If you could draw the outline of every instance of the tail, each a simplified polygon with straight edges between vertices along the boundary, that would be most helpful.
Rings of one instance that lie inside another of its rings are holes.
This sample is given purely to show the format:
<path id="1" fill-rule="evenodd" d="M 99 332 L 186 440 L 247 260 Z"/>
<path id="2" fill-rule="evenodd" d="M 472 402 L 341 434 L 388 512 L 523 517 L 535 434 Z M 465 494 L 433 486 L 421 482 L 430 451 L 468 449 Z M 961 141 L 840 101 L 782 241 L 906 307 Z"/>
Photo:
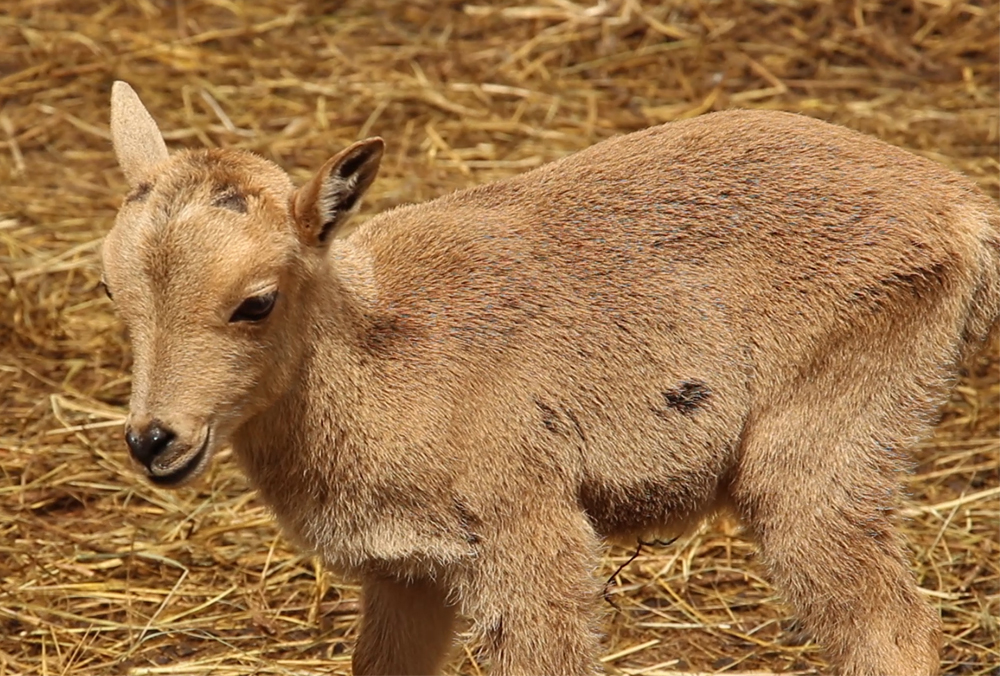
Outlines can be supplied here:
<path id="1" fill-rule="evenodd" d="M 991 202 L 986 213 L 980 212 L 979 219 L 982 225 L 979 235 L 977 285 L 974 289 L 968 313 L 962 334 L 961 357 L 965 361 L 979 351 L 985 343 L 988 349 L 995 347 L 1000 339 L 1000 209 Z"/>

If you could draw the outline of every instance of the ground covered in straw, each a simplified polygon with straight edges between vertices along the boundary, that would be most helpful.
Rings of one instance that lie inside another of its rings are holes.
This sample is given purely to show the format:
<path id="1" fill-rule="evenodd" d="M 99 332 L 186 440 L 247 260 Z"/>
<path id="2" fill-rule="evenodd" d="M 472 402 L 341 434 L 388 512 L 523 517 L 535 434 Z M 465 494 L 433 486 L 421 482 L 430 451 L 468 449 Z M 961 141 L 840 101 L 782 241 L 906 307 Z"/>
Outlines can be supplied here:
<path id="1" fill-rule="evenodd" d="M 263 153 L 303 178 L 330 154 L 360 136 L 379 134 L 387 139 L 388 153 L 363 215 L 534 167 L 615 134 L 731 106 L 798 111 L 869 132 L 963 171 L 998 196 L 998 6 L 996 0 L 708 0 L 503 3 L 375 0 L 344 2 L 209 0 L 6 0 L 0 22 L 0 674 L 237 674 L 346 673 L 357 621 L 357 593 L 290 548 L 228 457 L 220 457 L 204 481 L 175 493 L 153 489 L 129 470 L 120 426 L 129 390 L 129 356 L 123 331 L 99 287 L 95 253 L 124 191 L 106 133 L 109 89 L 115 77 L 133 83 L 175 147 L 237 146 Z M 814 671 L 824 665 L 816 645 L 798 637 L 788 612 L 753 561 L 752 548 L 730 524 L 714 524 L 670 547 L 650 551 L 624 568 L 609 607 L 605 664 L 612 673 Z M 943 614 L 945 670 L 958 674 L 997 673 L 999 604 L 998 354 L 995 346 L 965 376 L 933 437 L 917 447 L 904 523 L 921 585 Z M 481 669 L 472 649 L 459 651 L 450 671 L 477 675 Z M 609 575 L 629 554 L 613 549 L 604 564 Z"/>

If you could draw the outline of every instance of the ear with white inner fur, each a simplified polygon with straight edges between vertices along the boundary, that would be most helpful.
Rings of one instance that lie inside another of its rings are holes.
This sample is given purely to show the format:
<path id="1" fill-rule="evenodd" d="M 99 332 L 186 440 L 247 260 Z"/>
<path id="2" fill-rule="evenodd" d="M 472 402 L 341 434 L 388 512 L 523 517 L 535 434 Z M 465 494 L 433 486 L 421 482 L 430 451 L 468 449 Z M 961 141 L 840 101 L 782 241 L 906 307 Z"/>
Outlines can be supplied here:
<path id="1" fill-rule="evenodd" d="M 381 138 L 375 137 L 356 142 L 327 161 L 309 182 L 297 190 L 292 200 L 293 215 L 307 242 L 317 245 L 327 245 L 359 207 L 363 195 L 375 179 L 384 149 L 384 143 Z"/>
<path id="2" fill-rule="evenodd" d="M 124 81 L 117 81 L 113 83 L 111 99 L 111 135 L 118 162 L 130 187 L 136 187 L 152 167 L 168 158 L 168 151 L 162 135 L 152 117 L 143 105 L 134 90 Z"/>

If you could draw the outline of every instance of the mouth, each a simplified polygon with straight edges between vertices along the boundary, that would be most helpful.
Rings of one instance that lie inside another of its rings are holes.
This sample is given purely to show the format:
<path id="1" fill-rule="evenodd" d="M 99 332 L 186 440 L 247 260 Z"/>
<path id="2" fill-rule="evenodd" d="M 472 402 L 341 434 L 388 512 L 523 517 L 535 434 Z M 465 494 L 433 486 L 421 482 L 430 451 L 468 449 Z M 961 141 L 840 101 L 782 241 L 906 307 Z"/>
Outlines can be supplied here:
<path id="1" fill-rule="evenodd" d="M 207 457 L 211 439 L 211 434 L 209 432 L 200 448 L 193 454 L 179 467 L 164 474 L 155 473 L 155 469 L 151 467 L 147 472 L 147 476 L 152 483 L 158 486 L 165 487 L 177 486 L 191 478 L 201 470 Z"/>

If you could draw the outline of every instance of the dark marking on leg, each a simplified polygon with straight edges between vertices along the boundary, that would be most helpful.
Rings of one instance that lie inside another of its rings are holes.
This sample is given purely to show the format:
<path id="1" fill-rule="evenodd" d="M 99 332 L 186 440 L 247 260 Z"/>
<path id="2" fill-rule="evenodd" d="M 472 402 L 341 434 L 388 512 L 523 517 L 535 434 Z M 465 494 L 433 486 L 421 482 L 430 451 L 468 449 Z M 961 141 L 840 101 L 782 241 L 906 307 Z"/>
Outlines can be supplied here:
<path id="1" fill-rule="evenodd" d="M 542 422 L 546 429 L 553 433 L 560 434 L 559 415 L 554 409 L 537 399 L 535 399 L 535 403 L 542 413 Z"/>

